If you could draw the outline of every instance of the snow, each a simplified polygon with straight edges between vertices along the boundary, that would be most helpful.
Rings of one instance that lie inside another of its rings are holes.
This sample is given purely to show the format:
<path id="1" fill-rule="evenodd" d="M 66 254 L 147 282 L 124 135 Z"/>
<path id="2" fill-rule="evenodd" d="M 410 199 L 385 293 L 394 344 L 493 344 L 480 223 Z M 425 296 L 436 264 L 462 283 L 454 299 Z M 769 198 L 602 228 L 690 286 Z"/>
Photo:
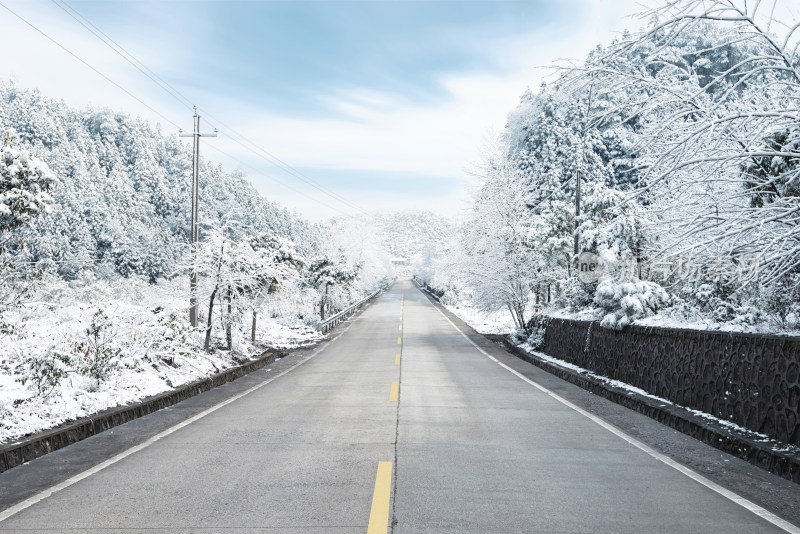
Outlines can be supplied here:
<path id="1" fill-rule="evenodd" d="M 125 405 L 233 367 L 243 360 L 258 357 L 267 347 L 290 349 L 309 344 L 321 338 L 320 334 L 289 311 L 282 314 L 274 308 L 258 317 L 257 345 L 249 344 L 249 331 L 237 328 L 233 351 L 218 350 L 209 354 L 202 350 L 202 333 L 190 331 L 186 318 L 186 280 L 162 281 L 155 285 L 136 279 L 122 279 L 106 283 L 87 274 L 84 279 L 70 284 L 58 279 L 49 279 L 39 285 L 32 301 L 8 313 L 5 319 L 14 325 L 14 333 L 2 336 L 0 348 L 0 443 L 6 443 L 30 434 L 113 407 Z M 29 362 L 50 357 L 55 353 L 71 355 L 73 364 L 79 358 L 75 346 L 87 340 L 87 332 L 98 309 L 103 311 L 109 319 L 99 338 L 108 346 L 120 351 L 106 377 L 101 379 L 76 372 L 74 366 L 66 365 L 68 371 L 57 387 L 40 395 L 30 379 L 24 386 L 20 381 L 28 375 Z"/>
<path id="2" fill-rule="evenodd" d="M 515 328 L 513 319 L 507 311 L 503 310 L 497 312 L 491 313 L 484 312 L 475 307 L 463 302 L 456 305 L 444 305 L 447 309 L 456 315 L 478 332 L 484 334 L 507 334 L 513 331 Z"/>
<path id="3" fill-rule="evenodd" d="M 653 315 L 633 320 L 630 324 L 638 326 L 683 329 L 704 330 L 728 332 L 764 334 L 787 336 L 800 336 L 800 332 L 795 328 L 784 327 L 768 321 L 753 324 L 744 322 L 725 322 L 715 321 L 707 315 L 699 312 L 687 312 L 682 309 L 671 307 L 661 310 Z M 553 318 L 573 320 L 592 321 L 598 320 L 603 316 L 599 310 L 591 309 L 576 310 L 564 309 L 546 310 L 546 315 Z"/>

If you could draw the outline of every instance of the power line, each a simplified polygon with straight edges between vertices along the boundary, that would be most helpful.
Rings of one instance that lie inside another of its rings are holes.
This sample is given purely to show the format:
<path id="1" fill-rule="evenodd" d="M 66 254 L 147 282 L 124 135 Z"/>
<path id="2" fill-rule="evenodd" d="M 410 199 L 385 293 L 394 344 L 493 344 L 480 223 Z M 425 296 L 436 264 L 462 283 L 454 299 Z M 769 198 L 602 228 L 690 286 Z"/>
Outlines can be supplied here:
<path id="1" fill-rule="evenodd" d="M 60 3 L 56 0 L 50 0 L 54 4 L 98 38 L 134 67 L 150 79 L 180 103 L 191 110 L 194 104 L 178 91 L 165 81 L 129 52 L 71 6 L 65 0 Z"/>
<path id="2" fill-rule="evenodd" d="M 236 130 L 215 117 L 209 112 L 202 108 L 198 108 L 209 118 L 212 126 L 222 127 L 228 132 L 231 139 L 241 147 L 293 177 L 316 189 L 322 193 L 350 208 L 370 216 L 370 212 L 335 192 L 326 188 L 254 142 Z M 192 103 L 190 99 L 151 70 L 146 65 L 100 29 L 64 0 L 50 0 L 56 5 L 148 78 L 184 106 L 191 107 Z"/>
<path id="3" fill-rule="evenodd" d="M 232 132 L 244 142 L 238 140 L 231 136 L 232 140 L 247 150 L 253 153 L 257 156 L 310 186 L 338 201 L 366 215 L 371 215 L 368 211 L 338 194 L 322 186 L 273 154 L 251 141 L 246 137 L 207 112 L 201 109 L 205 114 L 228 132 Z M 251 144 L 253 148 L 248 147 L 245 143 Z"/>
<path id="4" fill-rule="evenodd" d="M 258 175 L 268 179 L 293 192 L 303 196 L 325 207 L 338 212 L 345 216 L 350 217 L 348 213 L 332 205 L 328 204 L 297 189 L 290 186 L 274 177 L 267 174 L 238 158 L 218 148 L 218 147 L 209 145 L 209 148 L 224 155 L 242 166 L 250 169 Z"/>
<path id="5" fill-rule="evenodd" d="M 147 104 L 132 93 L 81 58 L 76 54 L 64 46 L 17 13 L 1 2 L 0 7 L 2 7 L 40 34 L 92 70 L 110 83 L 118 88 L 151 111 L 175 127 L 179 128 L 178 124 L 172 121 L 164 115 Z"/>
<path id="6" fill-rule="evenodd" d="M 244 141 L 240 140 L 233 136 L 228 135 L 232 141 L 246 150 L 254 154 L 261 159 L 309 185 L 315 188 L 324 194 L 341 203 L 366 215 L 371 214 L 366 210 L 335 193 L 326 189 L 322 186 L 317 184 L 309 178 L 304 175 L 287 164 L 284 164 L 285 168 L 275 163 L 246 145 L 245 143 L 249 143 L 258 148 L 256 145 L 239 134 L 235 130 L 229 129 Z M 220 127 L 227 128 L 224 123 L 216 121 Z M 216 126 L 211 120 L 209 123 Z M 210 117 L 208 113 L 205 114 Z"/>

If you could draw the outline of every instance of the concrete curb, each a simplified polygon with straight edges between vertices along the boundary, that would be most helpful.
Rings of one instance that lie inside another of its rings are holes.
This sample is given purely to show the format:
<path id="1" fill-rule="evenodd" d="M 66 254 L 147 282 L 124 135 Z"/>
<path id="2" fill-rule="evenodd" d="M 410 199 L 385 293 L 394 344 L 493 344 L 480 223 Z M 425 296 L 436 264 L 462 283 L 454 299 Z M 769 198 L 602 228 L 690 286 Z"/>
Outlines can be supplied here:
<path id="1" fill-rule="evenodd" d="M 90 417 L 71 422 L 4 446 L 0 447 L 0 473 L 29 461 L 117 426 L 167 407 L 234 380 L 259 369 L 274 362 L 276 357 L 275 352 L 260 358 L 179 387 L 173 390 L 146 398 L 134 404 L 111 408 L 97 413 Z"/>
<path id="2" fill-rule="evenodd" d="M 485 335 L 486 338 L 501 344 L 506 351 L 564 380 L 628 408 L 639 412 L 667 426 L 772 473 L 796 483 L 800 483 L 800 454 L 774 449 L 784 444 L 774 441 L 761 441 L 745 433 L 734 430 L 694 414 L 676 405 L 664 404 L 654 399 L 620 388 L 615 387 L 596 378 L 563 368 L 538 357 L 513 344 L 507 336 L 495 335 Z"/>
<path id="3" fill-rule="evenodd" d="M 734 456 L 745 460 L 753 465 L 796 483 L 800 484 L 800 453 L 780 450 L 785 444 L 773 440 L 761 441 L 748 434 L 730 428 L 696 415 L 682 407 L 662 403 L 656 400 L 625 389 L 615 387 L 599 379 L 568 369 L 563 368 L 526 351 L 516 345 L 505 335 L 478 334 L 493 342 L 500 344 L 509 353 L 585 390 L 623 406 L 641 413 L 667 426 Z M 416 284 L 435 304 L 441 305 L 438 297 L 425 287 Z M 451 314 L 445 307 L 444 312 Z"/>

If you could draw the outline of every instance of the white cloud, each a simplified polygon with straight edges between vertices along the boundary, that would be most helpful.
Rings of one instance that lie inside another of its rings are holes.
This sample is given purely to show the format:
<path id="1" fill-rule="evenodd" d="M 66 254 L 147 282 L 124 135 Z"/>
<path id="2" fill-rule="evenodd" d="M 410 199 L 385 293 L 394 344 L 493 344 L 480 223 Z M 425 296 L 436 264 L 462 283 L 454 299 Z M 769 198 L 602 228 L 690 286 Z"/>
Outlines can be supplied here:
<path id="1" fill-rule="evenodd" d="M 560 21 L 543 31 L 528 35 L 507 38 L 491 44 L 497 63 L 504 67 L 500 73 L 443 74 L 440 83 L 450 92 L 450 98 L 435 105 L 418 105 L 402 103 L 388 95 L 358 91 L 337 95 L 328 99 L 336 109 L 349 114 L 353 120 L 337 119 L 294 118 L 265 114 L 250 114 L 251 110 L 231 111 L 238 116 L 243 130 L 295 165 L 345 169 L 403 171 L 449 178 L 464 177 L 463 167 L 477 159 L 480 147 L 487 131 L 501 131 L 507 116 L 527 86 L 537 88 L 548 69 L 534 67 L 550 65 L 561 58 L 583 58 L 596 44 L 611 40 L 614 31 L 620 31 L 631 22 L 623 19 L 628 10 L 601 8 L 597 2 L 578 2 L 588 9 L 577 10 L 581 15 L 569 21 Z"/>
<path id="2" fill-rule="evenodd" d="M 0 8 L 0 21 L 2 25 L 4 42 L 12 44 L 13 53 L 4 53 L 0 71 L 0 76 L 5 79 L 15 79 L 23 88 L 38 88 L 47 96 L 64 100 L 71 105 L 81 107 L 88 105 L 108 107 L 144 117 L 155 122 L 165 123 L 164 119 L 103 78 L 50 40 L 49 37 L 172 121 L 181 121 L 183 113 L 178 103 L 159 89 L 147 78 L 87 30 L 50 2 L 34 1 L 6 1 L 7 6 L 41 31 L 40 33 L 5 9 Z M 150 34 L 132 43 L 117 36 L 125 46 L 155 72 L 171 72 L 185 61 L 181 46 L 168 34 L 163 34 L 154 29 Z M 103 29 L 113 37 L 115 30 Z M 190 125 L 190 116 L 184 122 Z"/>
<path id="3" fill-rule="evenodd" d="M 546 66 L 561 58 L 582 58 L 598 43 L 607 42 L 624 27 L 638 27 L 640 22 L 623 19 L 626 14 L 640 9 L 635 1 L 607 2 L 573 0 L 568 20 L 554 20 L 549 26 L 526 35 L 512 36 L 489 43 L 475 43 L 494 57 L 497 72 L 442 73 L 439 82 L 451 95 L 435 104 L 421 105 L 363 88 L 328 96 L 330 104 L 353 120 L 324 118 L 279 116 L 245 106 L 232 94 L 213 94 L 200 87 L 181 88 L 212 113 L 295 167 L 405 172 L 467 182 L 465 167 L 477 161 L 487 131 L 502 131 L 507 113 L 514 107 L 526 86 L 537 88 L 547 71 L 536 67 Z M 63 99 L 73 105 L 91 104 L 111 107 L 163 123 L 162 119 L 116 88 L 4 10 L 0 9 L 5 41 L 14 43 L 14 54 L 5 54 L 0 76 L 14 76 L 23 87 L 38 87 L 47 95 Z M 10 7 L 124 87 L 180 125 L 190 127 L 190 114 L 151 82 L 49 2 L 11 2 Z M 131 25 L 102 28 L 163 77 L 186 71 L 189 63 L 187 42 L 191 35 L 169 32 L 170 24 L 154 28 L 150 34 L 134 40 Z M 434 207 L 458 205 L 459 201 L 426 198 L 426 192 L 410 192 L 404 197 L 387 198 L 385 191 L 365 185 L 362 191 L 345 193 L 364 206 L 384 209 L 415 204 Z M 262 177 L 251 176 L 259 189 L 311 216 L 320 216 L 318 207 L 292 193 L 274 194 L 275 188 Z M 250 163 L 258 160 L 227 139 L 222 127 L 222 138 L 208 142 Z M 287 182 L 293 180 L 258 161 L 256 167 Z M 293 186 L 318 197 L 314 190 L 294 181 Z M 166 133 L 174 126 L 163 124 Z"/>

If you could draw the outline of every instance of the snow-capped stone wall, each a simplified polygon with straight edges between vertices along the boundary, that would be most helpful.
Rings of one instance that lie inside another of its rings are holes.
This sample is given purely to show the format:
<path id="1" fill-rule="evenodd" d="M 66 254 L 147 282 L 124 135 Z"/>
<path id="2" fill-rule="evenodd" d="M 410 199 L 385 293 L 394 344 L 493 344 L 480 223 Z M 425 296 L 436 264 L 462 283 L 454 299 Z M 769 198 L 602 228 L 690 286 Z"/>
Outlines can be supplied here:
<path id="1" fill-rule="evenodd" d="M 601 327 L 598 322 L 558 319 L 540 319 L 547 325 L 541 352 L 589 370 L 597 374 L 624 382 L 685 407 L 699 410 L 792 445 L 800 445 L 800 337 L 631 326 L 619 331 Z"/>

